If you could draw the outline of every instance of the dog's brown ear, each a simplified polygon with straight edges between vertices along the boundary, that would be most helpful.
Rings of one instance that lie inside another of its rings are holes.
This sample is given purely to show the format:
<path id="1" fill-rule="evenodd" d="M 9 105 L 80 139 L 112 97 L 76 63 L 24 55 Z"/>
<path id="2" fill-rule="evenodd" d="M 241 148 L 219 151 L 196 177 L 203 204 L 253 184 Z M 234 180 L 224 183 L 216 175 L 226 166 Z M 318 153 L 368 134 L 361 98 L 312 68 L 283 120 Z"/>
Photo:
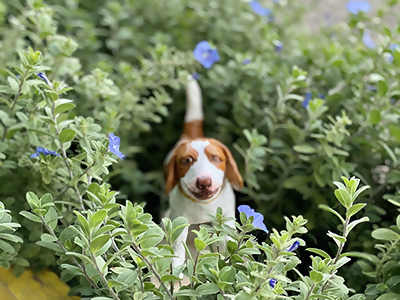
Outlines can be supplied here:
<path id="1" fill-rule="evenodd" d="M 236 190 L 240 190 L 243 186 L 243 181 L 242 176 L 241 176 L 236 163 L 230 151 L 225 145 L 220 142 L 216 140 L 214 140 L 222 149 L 225 155 L 227 160 L 226 165 L 225 175 L 228 180 L 231 184 L 234 189 Z"/>
<path id="2" fill-rule="evenodd" d="M 164 161 L 164 179 L 166 183 L 165 187 L 165 191 L 168 195 L 176 185 L 178 183 L 179 179 L 177 172 L 176 163 L 177 152 L 179 147 L 185 142 L 185 139 L 181 139 L 176 143 L 174 147 L 169 153 Z"/>

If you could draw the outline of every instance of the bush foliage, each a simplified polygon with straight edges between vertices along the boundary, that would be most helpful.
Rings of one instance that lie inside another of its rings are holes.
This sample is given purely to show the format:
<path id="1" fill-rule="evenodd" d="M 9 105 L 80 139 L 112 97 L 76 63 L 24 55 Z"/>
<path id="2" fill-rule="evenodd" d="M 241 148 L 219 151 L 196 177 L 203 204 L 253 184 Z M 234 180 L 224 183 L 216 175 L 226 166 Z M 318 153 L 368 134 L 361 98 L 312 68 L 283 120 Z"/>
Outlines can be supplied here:
<path id="1" fill-rule="evenodd" d="M 161 297 L 210 297 L 243 299 L 289 297 L 296 299 L 345 299 L 356 292 L 355 299 L 392 299 L 400 290 L 400 222 L 395 205 L 399 205 L 400 104 L 400 47 L 398 25 L 389 27 L 384 20 L 396 12 L 394 0 L 387 1 L 376 13 L 368 12 L 349 13 L 347 22 L 326 25 L 312 33 L 300 28 L 305 9 L 298 0 L 260 1 L 262 6 L 272 11 L 264 17 L 248 1 L 236 0 L 229 4 L 214 0 L 126 1 L 37 0 L 17 1 L 5 0 L 0 6 L 0 202 L 0 246 L 2 267 L 13 265 L 19 274 L 28 266 L 38 269 L 48 266 L 58 269 L 61 277 L 73 287 L 72 292 L 85 296 L 144 299 Z M 167 196 L 163 193 L 162 164 L 165 156 L 180 136 L 184 109 L 184 89 L 188 75 L 198 73 L 203 93 L 206 133 L 224 142 L 233 152 L 247 186 L 237 195 L 237 202 L 249 204 L 264 215 L 268 228 L 287 228 L 273 231 L 268 237 L 251 235 L 251 221 L 241 214 L 236 232 L 226 229 L 221 211 L 214 217 L 215 228 L 204 227 L 197 233 L 198 255 L 188 261 L 184 270 L 168 270 L 172 253 L 168 244 L 156 247 L 163 237 L 170 237 L 185 224 L 186 220 L 163 220 L 164 230 L 157 225 L 160 213 L 167 205 Z M 193 58 L 193 49 L 202 40 L 209 41 L 218 51 L 220 60 L 207 70 Z M 173 295 L 168 283 L 178 281 L 180 271 L 192 278 L 192 284 Z M 121 161 L 110 149 L 109 132 L 121 138 L 120 150 L 127 157 Z M 308 260 L 309 253 L 300 248 L 301 259 L 286 249 L 297 241 L 317 255 Z M 233 238 L 225 253 L 218 253 L 214 248 L 223 234 Z M 358 179 L 344 180 L 344 185 L 336 183 L 353 175 L 371 189 L 356 196 Z M 349 261 L 350 256 L 358 260 L 342 273 L 337 270 Z M 154 275 L 164 284 L 157 288 L 147 280 Z M 349 234 L 350 216 L 360 224 Z M 320 207 L 333 213 L 321 218 Z M 243 258 L 250 259 L 246 266 L 241 265 Z M 357 196 L 367 205 L 355 203 Z M 300 214 L 305 217 L 282 218 Z M 152 234 L 143 238 L 145 229 Z"/>

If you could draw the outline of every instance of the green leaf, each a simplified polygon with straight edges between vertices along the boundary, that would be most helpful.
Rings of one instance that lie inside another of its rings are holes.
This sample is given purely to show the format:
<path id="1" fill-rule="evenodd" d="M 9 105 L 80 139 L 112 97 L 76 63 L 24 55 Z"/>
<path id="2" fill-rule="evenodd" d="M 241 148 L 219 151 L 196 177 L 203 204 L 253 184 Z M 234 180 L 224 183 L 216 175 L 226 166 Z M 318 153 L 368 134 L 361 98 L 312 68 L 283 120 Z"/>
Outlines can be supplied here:
<path id="1" fill-rule="evenodd" d="M 163 275 L 161 278 L 161 280 L 164 284 L 164 282 L 174 281 L 178 281 L 183 280 L 177 276 L 172 275 L 168 274 L 167 275 Z"/>
<path id="2" fill-rule="evenodd" d="M 329 259 L 331 259 L 331 257 L 324 251 L 320 249 L 314 248 L 307 248 L 306 250 L 310 252 L 312 252 L 319 255 L 324 258 Z"/>
<path id="3" fill-rule="evenodd" d="M 210 295 L 218 293 L 220 291 L 218 286 L 214 283 L 207 283 L 200 285 L 197 289 L 196 287 L 196 292 L 197 292 L 202 295 Z"/>
<path id="4" fill-rule="evenodd" d="M 348 233 L 357 225 L 363 222 L 368 222 L 369 220 L 369 218 L 367 217 L 362 217 L 361 219 L 355 220 L 350 223 L 348 227 Z"/>
<path id="5" fill-rule="evenodd" d="M 147 249 L 153 247 L 157 245 L 163 240 L 164 236 L 164 234 L 161 228 L 159 226 L 148 229 L 138 241 L 138 243 L 143 249 Z"/>
<path id="6" fill-rule="evenodd" d="M 318 204 L 318 208 L 319 208 L 326 211 L 330 212 L 339 218 L 343 225 L 344 223 L 345 225 L 345 221 L 341 215 L 333 209 L 328 206 L 324 204 L 320 204 L 319 206 Z"/>
<path id="7" fill-rule="evenodd" d="M 374 230 L 372 233 L 372 237 L 379 240 L 395 241 L 400 240 L 400 235 L 394 231 L 390 229 L 382 228 L 381 228 Z"/>
<path id="8" fill-rule="evenodd" d="M 194 241 L 195 246 L 197 251 L 199 252 L 204 249 L 206 245 L 205 242 L 197 238 L 195 238 Z"/>
<path id="9" fill-rule="evenodd" d="M 237 250 L 238 244 L 237 242 L 232 240 L 228 240 L 227 243 L 227 247 L 228 253 L 232 255 Z"/>
<path id="10" fill-rule="evenodd" d="M 29 212 L 25 211 L 21 211 L 19 214 L 28 219 L 34 222 L 40 223 L 42 222 L 40 218 L 37 216 Z"/>
<path id="11" fill-rule="evenodd" d="M 1 249 L 6 252 L 10 253 L 14 253 L 15 251 L 14 247 L 13 247 L 8 243 L 2 240 L 0 240 L 0 249 Z"/>
<path id="12" fill-rule="evenodd" d="M 328 234 L 327 235 L 334 239 L 334 240 L 339 247 L 341 243 L 345 243 L 346 242 L 346 238 L 344 237 L 329 231 L 328 230 Z"/>
<path id="13" fill-rule="evenodd" d="M 364 203 L 359 203 L 357 204 L 356 204 L 352 206 L 348 209 L 346 213 L 346 217 L 350 218 L 350 217 L 354 215 L 358 212 L 367 205 Z"/>
<path id="14" fill-rule="evenodd" d="M 99 210 L 95 213 L 94 213 L 89 222 L 89 227 L 91 231 L 92 231 L 100 225 L 105 219 L 107 215 L 107 211 L 103 209 L 102 209 L 100 210 Z"/>
<path id="15" fill-rule="evenodd" d="M 62 130 L 59 136 L 60 141 L 61 143 L 65 143 L 70 141 L 75 138 L 76 132 L 74 130 L 67 128 L 66 128 Z"/>
<path id="16" fill-rule="evenodd" d="M 349 194 L 347 190 L 341 189 L 336 189 L 334 193 L 336 197 L 339 201 L 345 208 L 349 208 L 351 204 L 351 199 Z"/>
<path id="17" fill-rule="evenodd" d="M 52 242 L 39 241 L 35 243 L 39 245 L 40 246 L 45 247 L 57 252 L 63 252 L 59 245 L 56 244 Z"/>
<path id="18" fill-rule="evenodd" d="M 76 105 L 72 103 L 72 100 L 66 99 L 57 99 L 59 100 L 55 101 L 55 108 L 54 113 L 55 115 L 60 114 L 69 110 L 75 107 Z"/>
<path id="19" fill-rule="evenodd" d="M 59 240 L 62 242 L 69 240 L 73 238 L 78 235 L 77 231 L 69 227 L 66 227 L 61 233 L 59 237 Z"/>
<path id="20" fill-rule="evenodd" d="M 65 254 L 67 255 L 74 256 L 81 259 L 82 260 L 90 264 L 92 264 L 93 263 L 90 258 L 82 254 L 74 252 L 66 252 Z"/>
<path id="21" fill-rule="evenodd" d="M 8 77 L 7 79 L 14 93 L 17 93 L 19 89 L 19 83 L 16 81 L 17 80 L 11 77 Z"/>
<path id="22" fill-rule="evenodd" d="M 93 254 L 96 254 L 110 239 L 110 235 L 107 234 L 96 237 L 93 241 L 90 242 L 90 249 Z"/>
<path id="23" fill-rule="evenodd" d="M 306 144 L 302 145 L 297 145 L 292 148 L 297 152 L 305 154 L 312 154 L 316 152 L 316 149 L 309 145 Z"/>
<path id="24" fill-rule="evenodd" d="M 47 233 L 43 233 L 41 236 L 41 240 L 45 242 L 53 242 L 57 241 L 57 237 L 55 237 Z"/>
<path id="25" fill-rule="evenodd" d="M 378 297 L 376 300 L 400 300 L 400 294 L 391 293 L 387 293 L 385 294 L 384 294 Z"/>
<path id="26" fill-rule="evenodd" d="M 86 233 L 88 236 L 90 233 L 89 224 L 86 219 L 83 215 L 76 211 L 73 212 L 77 215 L 78 224 L 79 223 L 81 227 Z"/>
<path id="27" fill-rule="evenodd" d="M 171 239 L 171 243 L 175 242 L 176 240 L 183 231 L 185 228 L 189 226 L 187 219 L 183 217 L 178 217 L 173 220 L 172 225 Z"/>
<path id="28" fill-rule="evenodd" d="M 381 117 L 380 110 L 374 109 L 373 109 L 370 114 L 370 120 L 372 125 L 376 125 L 380 123 Z"/>
<path id="29" fill-rule="evenodd" d="M 322 281 L 323 277 L 323 274 L 322 273 L 318 271 L 312 270 L 310 273 L 310 277 L 313 282 L 317 283 L 321 281 Z"/>

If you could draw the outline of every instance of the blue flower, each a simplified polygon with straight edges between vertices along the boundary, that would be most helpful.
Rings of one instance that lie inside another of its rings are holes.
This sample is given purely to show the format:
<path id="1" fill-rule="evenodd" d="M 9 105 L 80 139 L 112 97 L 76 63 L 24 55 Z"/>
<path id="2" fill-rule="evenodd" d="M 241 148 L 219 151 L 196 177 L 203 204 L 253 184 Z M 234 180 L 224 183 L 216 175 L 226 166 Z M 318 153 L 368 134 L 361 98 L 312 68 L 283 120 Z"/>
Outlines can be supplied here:
<path id="1" fill-rule="evenodd" d="M 220 58 L 217 49 L 213 49 L 209 43 L 210 42 L 204 41 L 200 41 L 196 46 L 193 52 L 194 58 L 201 63 L 203 67 L 208 69 L 209 68 L 216 62 L 220 60 Z"/>
<path id="2" fill-rule="evenodd" d="M 364 43 L 368 48 L 373 49 L 375 48 L 375 44 L 373 40 L 370 35 L 370 31 L 367 29 L 364 31 L 363 40 Z"/>
<path id="3" fill-rule="evenodd" d="M 393 43 L 395 44 L 391 44 L 390 46 L 390 50 L 395 51 L 399 46 L 400 45 Z M 392 54 L 389 54 L 388 58 L 386 59 L 390 62 L 393 62 L 394 58 Z"/>
<path id="4" fill-rule="evenodd" d="M 243 60 L 242 64 L 243 62 L 243 65 L 248 65 L 246 64 L 250 63 L 250 59 L 247 59 Z"/>
<path id="5" fill-rule="evenodd" d="M 278 51 L 278 53 L 282 50 L 283 46 L 283 43 L 280 41 L 276 41 L 275 44 L 275 49 L 277 53 Z"/>
<path id="6" fill-rule="evenodd" d="M 312 99 L 312 95 L 311 92 L 307 92 L 301 106 L 304 108 L 307 108 L 311 99 Z"/>
<path id="7" fill-rule="evenodd" d="M 277 283 L 277 280 L 273 278 L 272 277 L 269 281 L 269 284 L 272 289 L 274 288 Z"/>
<path id="8" fill-rule="evenodd" d="M 295 242 L 285 250 L 288 252 L 292 252 L 296 250 L 299 246 L 300 245 L 299 241 L 295 241 Z"/>
<path id="9" fill-rule="evenodd" d="M 109 136 L 109 151 L 110 151 L 116 155 L 121 159 L 122 159 L 126 156 L 119 151 L 120 143 L 120 138 L 112 133 L 110 133 Z"/>
<path id="10" fill-rule="evenodd" d="M 40 71 L 37 75 L 38 77 L 45 81 L 46 81 L 46 83 L 50 86 L 51 86 L 51 82 L 50 81 L 47 77 L 45 73 L 41 72 Z"/>
<path id="11" fill-rule="evenodd" d="M 198 80 L 200 77 L 200 75 L 196 72 L 195 71 L 192 75 L 192 78 L 196 80 Z"/>
<path id="12" fill-rule="evenodd" d="M 373 92 L 377 92 L 377 87 L 374 85 L 368 85 L 367 88 L 368 90 Z"/>
<path id="13" fill-rule="evenodd" d="M 240 205 L 238 208 L 239 213 L 244 212 L 247 218 L 253 217 L 253 221 L 252 224 L 255 228 L 260 229 L 267 233 L 270 233 L 263 222 L 264 218 L 262 214 L 256 212 L 247 205 Z"/>
<path id="14" fill-rule="evenodd" d="M 354 14 L 358 14 L 360 12 L 369 12 L 371 9 L 370 3 L 367 1 L 349 1 L 347 4 L 347 9 L 350 13 Z"/>
<path id="15" fill-rule="evenodd" d="M 40 152 L 41 153 L 45 155 L 46 156 L 48 155 L 61 156 L 54 151 L 51 151 L 45 148 L 41 147 L 37 147 L 36 150 L 36 152 L 31 155 L 30 158 L 40 157 L 39 156 Z"/>
<path id="16" fill-rule="evenodd" d="M 252 1 L 251 0 L 250 5 L 253 11 L 257 14 L 261 16 L 266 16 L 270 14 L 271 14 L 271 10 L 262 6 L 258 1 Z"/>
<path id="17" fill-rule="evenodd" d="M 325 96 L 323 94 L 319 93 L 318 96 L 319 98 L 324 100 L 325 98 Z"/>

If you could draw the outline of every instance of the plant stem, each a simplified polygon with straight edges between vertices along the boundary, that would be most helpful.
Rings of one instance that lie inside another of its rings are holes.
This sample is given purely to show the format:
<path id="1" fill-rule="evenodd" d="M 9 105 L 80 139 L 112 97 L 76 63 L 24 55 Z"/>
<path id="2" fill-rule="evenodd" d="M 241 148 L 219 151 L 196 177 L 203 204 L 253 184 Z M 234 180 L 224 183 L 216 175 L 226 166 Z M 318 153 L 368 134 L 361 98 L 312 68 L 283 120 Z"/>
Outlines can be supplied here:
<path id="1" fill-rule="evenodd" d="M 14 114 L 13 113 L 18 99 L 20 92 L 21 94 L 23 84 L 25 81 L 26 77 L 28 73 L 28 71 L 27 69 L 21 79 L 18 89 L 17 93 L 15 94 L 13 99 L 13 103 L 11 107 L 10 111 L 8 114 L 9 117 Z M 4 130 L 2 138 L 2 142 L 4 141 L 7 134 L 8 130 L 9 127 L 4 125 Z"/>
<path id="2" fill-rule="evenodd" d="M 54 125 L 57 135 L 57 139 L 60 144 L 61 153 L 63 158 L 63 160 L 68 170 L 69 175 L 71 181 L 73 178 L 73 173 L 70 164 L 69 164 L 67 155 L 64 147 L 63 144 L 60 139 L 60 135 L 61 131 L 59 129 L 57 124 L 57 120 L 54 111 L 55 113 L 55 103 L 53 102 L 52 108 L 52 112 Z M 73 187 L 78 197 L 82 210 L 85 210 L 82 197 L 77 186 Z"/>
<path id="3" fill-rule="evenodd" d="M 309 290 L 305 299 L 306 300 L 308 300 L 311 295 L 313 290 L 315 286 L 315 284 L 314 282 L 310 288 L 310 290 Z"/>
<path id="4" fill-rule="evenodd" d="M 51 235 L 57 239 L 56 243 L 58 244 L 65 254 L 66 253 L 69 252 L 68 251 L 60 241 L 58 241 L 58 238 L 52 229 L 52 228 L 49 227 L 42 216 L 40 216 L 42 223 Z M 99 288 L 95 282 L 91 280 L 91 279 L 86 272 L 85 268 L 84 268 L 77 262 L 75 258 L 72 258 L 72 262 L 82 271 L 85 277 L 91 284 L 94 288 L 98 290 Z"/>
<path id="5" fill-rule="evenodd" d="M 333 264 L 336 264 L 339 259 L 344 247 L 345 242 L 341 242 L 339 246 L 338 251 L 333 261 Z M 327 280 L 324 284 L 321 289 L 321 294 L 325 290 L 328 285 L 329 282 L 334 273 L 335 269 L 332 269 Z M 343 237 L 347 238 L 347 231 L 350 219 L 349 217 L 346 217 L 344 226 L 343 227 Z M 347 211 L 349 209 L 346 209 L 346 213 Z"/>
<path id="6" fill-rule="evenodd" d="M 128 232 L 132 240 L 132 245 L 134 249 L 136 252 L 147 266 L 153 273 L 171 300 L 175 300 L 175 299 L 172 294 L 167 287 L 164 282 L 162 282 L 160 274 L 156 271 L 154 267 L 148 259 L 142 254 L 140 249 L 138 245 L 135 243 L 133 238 L 131 234 L 128 229 Z"/>
<path id="7" fill-rule="evenodd" d="M 109 287 L 107 281 L 104 276 L 100 269 L 99 268 L 97 264 L 96 259 L 94 256 L 94 255 L 90 250 L 90 254 L 93 261 L 94 266 L 99 275 L 101 280 L 103 284 L 108 290 L 112 296 L 115 300 L 120 300 L 119 298 L 112 289 L 112 288 Z"/>

